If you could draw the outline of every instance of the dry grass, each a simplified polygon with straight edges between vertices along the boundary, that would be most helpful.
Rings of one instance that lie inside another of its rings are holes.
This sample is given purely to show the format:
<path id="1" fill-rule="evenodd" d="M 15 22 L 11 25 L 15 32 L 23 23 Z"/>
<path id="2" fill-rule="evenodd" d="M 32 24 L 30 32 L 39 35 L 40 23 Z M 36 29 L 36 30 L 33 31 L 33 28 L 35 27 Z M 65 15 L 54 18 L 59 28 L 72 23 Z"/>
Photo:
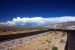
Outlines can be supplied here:
<path id="1" fill-rule="evenodd" d="M 67 34 L 65 32 L 57 31 L 49 31 L 51 32 L 47 32 L 40 34 L 28 37 L 17 39 L 5 42 L 1 43 L 0 44 L 0 50 L 52 50 L 52 47 L 55 46 L 59 49 L 57 50 L 64 50 L 65 44 L 66 44 Z M 64 43 L 60 43 L 61 39 L 65 40 L 64 41 Z M 63 37 L 62 34 L 65 33 L 65 35 Z"/>
<path id="2" fill-rule="evenodd" d="M 26 27 L 22 28 L 7 28 L 1 27 L 0 30 L 0 37 L 1 35 L 5 35 L 16 34 L 25 33 L 29 32 L 33 32 L 42 30 L 49 29 L 47 28 L 41 27 L 37 27 L 25 28 Z"/>
<path id="3" fill-rule="evenodd" d="M 15 34 L 25 33 L 30 32 L 40 31 L 38 30 L 17 30 L 13 31 L 15 30 L 10 31 L 4 30 L 5 31 L 0 31 L 0 36 L 2 35 L 6 35 Z"/>

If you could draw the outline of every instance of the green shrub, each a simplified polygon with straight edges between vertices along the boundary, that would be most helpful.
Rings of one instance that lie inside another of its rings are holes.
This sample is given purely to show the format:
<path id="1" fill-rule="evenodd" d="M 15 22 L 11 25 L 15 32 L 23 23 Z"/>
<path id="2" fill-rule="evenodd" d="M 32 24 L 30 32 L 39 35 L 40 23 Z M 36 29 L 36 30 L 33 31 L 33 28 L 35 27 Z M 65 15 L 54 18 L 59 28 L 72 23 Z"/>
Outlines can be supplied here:
<path id="1" fill-rule="evenodd" d="M 52 50 L 58 50 L 58 49 L 55 45 L 54 47 L 53 45 Z"/>

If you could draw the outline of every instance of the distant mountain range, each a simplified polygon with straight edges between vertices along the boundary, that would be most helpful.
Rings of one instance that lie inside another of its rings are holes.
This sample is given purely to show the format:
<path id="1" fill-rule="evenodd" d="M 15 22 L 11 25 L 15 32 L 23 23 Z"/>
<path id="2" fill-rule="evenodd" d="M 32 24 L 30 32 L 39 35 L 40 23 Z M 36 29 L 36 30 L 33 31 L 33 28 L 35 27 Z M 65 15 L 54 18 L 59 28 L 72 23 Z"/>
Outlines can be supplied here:
<path id="1" fill-rule="evenodd" d="M 75 28 L 75 21 L 71 21 L 73 22 L 65 22 L 61 23 L 53 24 L 46 26 L 46 27 L 58 29 L 69 29 L 74 30 Z"/>
<path id="2" fill-rule="evenodd" d="M 68 29 L 75 30 L 75 21 L 71 21 L 73 22 L 66 22 L 53 24 L 50 24 L 46 26 L 47 25 L 44 26 L 43 24 L 44 27 L 48 28 L 61 29 Z M 25 28 L 29 27 L 27 28 L 31 27 L 30 24 L 27 26 L 23 25 L 25 26 L 18 26 L 20 25 L 16 26 L 4 26 L 0 25 L 0 29 L 3 28 L 7 29 L 14 28 L 12 29 L 17 28 Z M 33 25 L 34 26 L 37 24 Z M 41 27 L 42 27 L 42 26 L 41 25 Z"/>

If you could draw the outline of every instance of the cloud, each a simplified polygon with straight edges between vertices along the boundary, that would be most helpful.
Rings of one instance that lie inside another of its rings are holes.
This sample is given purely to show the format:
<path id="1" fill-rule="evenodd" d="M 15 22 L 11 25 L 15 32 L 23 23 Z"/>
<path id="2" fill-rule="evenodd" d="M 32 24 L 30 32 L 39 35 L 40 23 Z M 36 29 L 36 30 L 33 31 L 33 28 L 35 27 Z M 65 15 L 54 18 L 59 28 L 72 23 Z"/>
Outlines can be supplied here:
<path id="1" fill-rule="evenodd" d="M 30 17 L 32 18 L 25 17 L 21 18 L 21 17 L 14 18 L 10 21 L 4 22 L 5 23 L 0 23 L 1 25 L 5 25 L 12 26 L 16 25 L 19 26 L 17 25 L 22 26 L 41 26 L 55 23 L 67 22 L 71 21 L 75 21 L 75 16 L 63 16 L 61 17 L 55 17 L 49 18 L 37 17 Z"/>

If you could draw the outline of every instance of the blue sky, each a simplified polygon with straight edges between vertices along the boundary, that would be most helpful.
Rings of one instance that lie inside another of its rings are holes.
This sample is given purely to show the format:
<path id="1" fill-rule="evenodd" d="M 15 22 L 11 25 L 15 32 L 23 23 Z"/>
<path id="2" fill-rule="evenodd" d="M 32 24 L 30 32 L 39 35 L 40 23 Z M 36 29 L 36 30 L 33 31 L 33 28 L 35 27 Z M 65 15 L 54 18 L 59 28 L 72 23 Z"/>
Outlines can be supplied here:
<path id="1" fill-rule="evenodd" d="M 32 17 L 30 18 L 35 17 L 41 17 L 45 18 L 58 17 L 66 16 L 70 16 L 74 17 L 75 15 L 75 1 L 73 0 L 0 0 L 0 22 L 3 22 L 10 21 L 14 18 L 17 18 L 18 16 L 22 18 L 25 17 Z"/>
<path id="2" fill-rule="evenodd" d="M 0 18 L 1 20 L 0 21 L 4 21 L 11 20 L 13 18 L 18 16 L 22 17 L 26 16 L 25 17 L 27 16 L 30 17 L 34 16 L 33 17 L 37 16 L 48 17 L 54 17 L 58 16 L 56 17 L 65 16 L 75 16 L 75 1 L 73 0 L 0 0 Z"/>

